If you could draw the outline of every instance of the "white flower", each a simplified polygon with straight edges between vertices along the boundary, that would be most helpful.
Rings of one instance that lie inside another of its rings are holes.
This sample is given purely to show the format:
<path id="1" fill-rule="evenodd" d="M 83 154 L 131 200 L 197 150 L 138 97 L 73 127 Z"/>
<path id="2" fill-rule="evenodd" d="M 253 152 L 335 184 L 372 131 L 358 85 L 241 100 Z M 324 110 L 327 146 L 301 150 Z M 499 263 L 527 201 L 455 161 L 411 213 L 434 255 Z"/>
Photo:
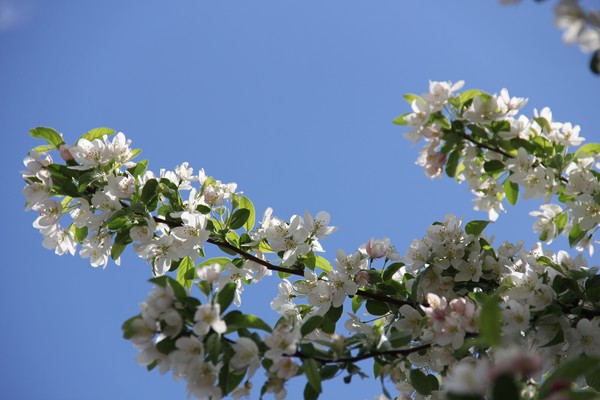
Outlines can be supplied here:
<path id="1" fill-rule="evenodd" d="M 300 334 L 297 329 L 292 329 L 282 324 L 281 324 L 273 330 L 272 334 L 266 336 L 264 341 L 269 349 L 264 356 L 276 362 L 285 354 L 295 354 L 297 344 L 300 339 Z"/>
<path id="2" fill-rule="evenodd" d="M 530 314 L 529 305 L 524 305 L 512 299 L 507 301 L 506 307 L 502 312 L 503 319 L 505 324 L 504 328 L 507 333 L 520 333 L 521 331 L 525 331 L 529 328 Z"/>
<path id="3" fill-rule="evenodd" d="M 42 232 L 44 236 L 42 246 L 50 250 L 54 250 L 56 255 L 62 255 L 68 252 L 72 255 L 74 255 L 76 250 L 76 242 L 74 238 L 73 234 L 70 230 L 64 229 L 57 228 L 52 230 Z"/>
<path id="4" fill-rule="evenodd" d="M 468 394 L 484 395 L 487 391 L 490 382 L 488 375 L 489 367 L 486 361 L 480 360 L 471 360 L 465 359 L 460 362 L 452 366 L 444 380 L 443 387 L 446 392 L 458 394 L 470 395 Z"/>
<path id="5" fill-rule="evenodd" d="M 209 304 L 206 304 L 198 306 L 194 316 L 195 325 L 194 323 L 193 330 L 196 335 L 202 336 L 207 334 L 211 328 L 217 333 L 220 334 L 224 333 L 227 329 L 226 324 L 220 317 L 220 306 L 218 303 L 213 305 Z"/>
<path id="6" fill-rule="evenodd" d="M 198 277 L 201 281 L 205 281 L 210 284 L 215 283 L 218 279 L 220 275 L 221 271 L 221 265 L 217 263 L 206 265 L 196 267 L 196 273 Z"/>
<path id="7" fill-rule="evenodd" d="M 452 95 L 457 91 L 461 89 L 464 85 L 464 81 L 461 80 L 453 84 L 452 82 L 448 81 L 442 82 L 434 81 L 430 81 L 429 86 L 429 93 L 423 94 L 423 97 L 431 107 L 434 112 L 442 110 L 445 105 Z"/>
<path id="8" fill-rule="evenodd" d="M 591 321 L 587 319 L 583 318 L 577 323 L 576 329 L 570 329 L 567 331 L 567 335 L 569 343 L 568 353 L 570 357 L 575 357 L 583 353 L 589 356 L 600 356 L 600 330 L 599 324 L 600 320 L 596 318 Z"/>
<path id="9" fill-rule="evenodd" d="M 398 319 L 393 325 L 395 327 L 399 330 L 408 330 L 412 332 L 412 338 L 414 339 L 418 338 L 421 332 L 421 321 L 423 320 L 423 316 L 415 309 L 409 305 L 406 304 L 400 307 L 399 312 L 403 318 Z"/>
<path id="10" fill-rule="evenodd" d="M 287 279 L 283 279 L 278 285 L 278 295 L 270 304 L 271 308 L 278 313 L 284 315 L 290 310 L 295 309 L 295 305 L 293 300 L 296 296 L 294 292 L 293 288 L 291 284 Z"/>
<path id="11" fill-rule="evenodd" d="M 533 211 L 529 213 L 530 215 L 538 218 L 538 220 L 534 223 L 533 230 L 540 233 L 541 238 L 546 237 L 544 241 L 549 245 L 557 235 L 558 233 L 557 227 L 555 223 L 554 218 L 561 214 L 563 210 L 559 205 L 553 204 L 545 204 L 540 206 L 540 211 Z"/>
<path id="12" fill-rule="evenodd" d="M 321 240 L 337 230 L 337 227 L 333 226 L 329 226 L 330 220 L 330 216 L 328 212 L 322 211 L 318 212 L 314 219 L 308 211 L 305 211 L 304 216 L 304 220 L 306 227 L 309 231 L 311 235 Z"/>
<path id="13" fill-rule="evenodd" d="M 191 213 L 185 212 L 180 216 L 183 222 L 183 226 L 180 226 L 173 229 L 172 234 L 178 239 L 182 241 L 185 247 L 194 249 L 202 246 L 202 245 L 208 238 L 210 234 L 210 231 L 206 230 L 206 216 L 199 213 Z"/>
<path id="14" fill-rule="evenodd" d="M 347 295 L 356 295 L 358 287 L 356 283 L 347 275 L 338 271 L 334 270 L 327 273 L 327 277 L 331 284 L 332 295 L 332 306 L 336 308 L 342 305 Z"/>
<path id="15" fill-rule="evenodd" d="M 230 367 L 234 370 L 239 372 L 249 367 L 248 378 L 251 378 L 260 365 L 259 350 L 255 342 L 247 337 L 240 337 L 232 346 L 234 354 L 230 361 Z"/>

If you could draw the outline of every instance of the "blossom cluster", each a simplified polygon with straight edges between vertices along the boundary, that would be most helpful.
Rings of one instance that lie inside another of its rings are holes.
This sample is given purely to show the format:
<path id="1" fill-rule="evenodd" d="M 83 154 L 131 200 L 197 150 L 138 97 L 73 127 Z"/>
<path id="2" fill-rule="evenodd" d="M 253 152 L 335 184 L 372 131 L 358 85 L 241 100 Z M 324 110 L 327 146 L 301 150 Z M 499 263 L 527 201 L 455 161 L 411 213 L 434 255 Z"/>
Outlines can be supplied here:
<path id="1" fill-rule="evenodd" d="M 251 200 L 237 192 L 236 183 L 223 183 L 182 163 L 172 171 L 148 172 L 146 161 L 132 162 L 137 152 L 125 136 L 101 129 L 89 132 L 73 146 L 66 145 L 59 134 L 48 128 L 36 128 L 31 134 L 44 138 L 59 152 L 66 165 L 56 164 L 49 154 L 33 150 L 25 160 L 26 208 L 40 212 L 33 225 L 44 235 L 44 245 L 59 254 L 78 252 L 94 266 L 106 266 L 110 257 L 116 261 L 129 245 L 152 267 L 154 289 L 140 305 L 141 312 L 123 324 L 124 335 L 139 350 L 138 363 L 185 381 L 190 395 L 200 399 L 251 397 L 255 372 L 262 367 L 266 375 L 260 394 L 271 393 L 278 399 L 286 398 L 286 382 L 299 374 L 307 376 L 306 398 L 318 398 L 322 381 L 345 373 L 344 382 L 365 374 L 356 363 L 367 358 L 375 359 L 375 375 L 394 384 L 401 399 L 484 396 L 508 386 L 527 398 L 554 390 L 546 387 L 560 377 L 561 366 L 574 362 L 590 362 L 590 371 L 600 367 L 600 283 L 596 267 L 589 267 L 582 255 L 572 258 L 566 251 L 553 252 L 538 245 L 526 251 L 522 242 L 494 245 L 483 231 L 491 221 L 463 221 L 452 214 L 428 227 L 423 238 L 412 241 L 405 255 L 400 255 L 389 238 L 371 239 L 352 252 L 338 250 L 333 264 L 322 257 L 322 241 L 335 231 L 327 212 L 292 216 L 287 223 L 267 209 L 258 227 L 254 227 L 255 212 Z M 457 94 L 463 83 L 431 82 L 429 94 L 409 97 L 413 111 L 398 120 L 411 126 L 410 139 L 427 141 L 419 162 L 430 176 L 438 176 L 444 168 L 468 183 L 478 195 L 477 206 L 494 209 L 513 184 L 523 188 L 523 198 L 558 195 L 561 206 L 547 203 L 534 215 L 541 240 L 549 241 L 566 229 L 574 243 L 583 243 L 598 227 L 597 147 L 584 145 L 574 156 L 565 149 L 581 143 L 578 127 L 554 122 L 547 108 L 526 121 L 517 115 L 526 100 L 510 97 L 504 89 L 498 97 L 475 91 Z M 270 307 L 281 316 L 273 328 L 256 316 L 229 309 L 230 304 L 240 307 L 245 284 L 257 283 L 277 270 L 282 278 Z M 578 386 L 600 391 L 592 373 L 578 380 Z M 352 309 L 343 325 L 349 333 L 343 336 L 336 328 L 350 299 Z M 226 256 L 206 259 L 205 248 L 208 242 L 224 252 Z M 486 191 L 495 182 L 498 194 L 490 197 Z M 549 150 L 519 145 L 529 141 Z M 201 301 L 191 291 L 197 289 L 206 297 Z"/>
<path id="2" fill-rule="evenodd" d="M 411 130 L 404 135 L 413 142 L 426 141 L 417 162 L 430 178 L 441 177 L 444 169 L 448 175 L 466 183 L 475 196 L 474 208 L 488 213 L 488 218 L 494 222 L 505 209 L 504 200 L 515 205 L 520 194 L 522 199 L 542 198 L 546 204 L 556 197 L 564 205 L 544 204 L 540 210 L 531 214 L 538 218 L 533 229 L 540 234 L 540 240 L 549 243 L 561 233 L 569 236 L 573 245 L 593 251 L 593 234 L 600 221 L 600 207 L 595 199 L 600 192 L 599 165 L 598 161 L 599 147 L 595 144 L 584 145 L 573 154 L 568 151 L 570 147 L 580 146 L 584 140 L 577 125 L 555 121 L 551 110 L 546 107 L 529 117 L 518 113 L 528 101 L 523 98 L 511 97 L 506 89 L 502 89 L 499 95 L 473 90 L 457 93 L 464 86 L 462 81 L 455 84 L 448 82 L 430 82 L 429 91 L 421 96 L 407 96 L 413 111 L 395 119 L 396 124 L 407 125 Z"/>

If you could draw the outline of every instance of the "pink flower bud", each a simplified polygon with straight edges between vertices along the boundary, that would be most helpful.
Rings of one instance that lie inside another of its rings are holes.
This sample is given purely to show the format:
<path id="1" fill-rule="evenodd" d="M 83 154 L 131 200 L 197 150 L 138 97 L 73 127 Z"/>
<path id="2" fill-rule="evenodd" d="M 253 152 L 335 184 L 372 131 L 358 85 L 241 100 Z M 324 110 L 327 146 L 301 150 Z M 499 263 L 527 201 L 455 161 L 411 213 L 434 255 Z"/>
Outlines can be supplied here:
<path id="1" fill-rule="evenodd" d="M 387 247 L 386 243 L 382 240 L 371 239 L 365 244 L 365 249 L 369 257 L 373 259 L 381 258 L 385 256 L 387 252 Z"/>
<path id="2" fill-rule="evenodd" d="M 355 276 L 354 281 L 359 285 L 357 286 L 363 287 L 367 286 L 369 283 L 369 275 L 367 271 L 365 270 L 360 270 Z"/>
<path id="3" fill-rule="evenodd" d="M 75 160 L 74 159 L 70 151 L 70 149 L 68 145 L 67 145 L 64 144 L 59 147 L 59 151 L 60 155 L 65 162 L 71 161 Z"/>

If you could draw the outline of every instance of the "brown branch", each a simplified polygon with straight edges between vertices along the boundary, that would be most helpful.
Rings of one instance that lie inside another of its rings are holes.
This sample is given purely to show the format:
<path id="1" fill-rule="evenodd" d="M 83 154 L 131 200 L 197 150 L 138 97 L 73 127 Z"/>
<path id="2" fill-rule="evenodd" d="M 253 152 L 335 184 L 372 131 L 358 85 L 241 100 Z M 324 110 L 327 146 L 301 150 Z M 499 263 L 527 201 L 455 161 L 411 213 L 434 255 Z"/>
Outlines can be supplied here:
<path id="1" fill-rule="evenodd" d="M 463 138 L 479 147 L 495 152 L 504 156 L 508 158 L 516 158 L 512 155 L 508 153 L 501 149 L 491 146 L 485 144 L 478 141 L 474 139 L 469 135 L 465 134 L 467 133 L 461 133 Z M 568 179 L 561 175 L 560 174 L 559 178 L 561 181 L 568 184 L 569 183 Z"/>
<path id="2" fill-rule="evenodd" d="M 514 156 L 506 152 L 501 149 L 491 146 L 485 144 L 477 141 L 470 136 L 465 133 L 462 133 L 462 137 L 467 140 L 479 147 L 487 149 L 503 155 L 506 157 L 510 158 L 514 158 Z"/>
<path id="3" fill-rule="evenodd" d="M 407 356 L 413 353 L 429 349 L 433 346 L 433 343 L 428 343 L 417 346 L 401 349 L 396 349 L 380 352 L 368 353 L 352 357 L 347 357 L 334 359 L 330 359 L 321 357 L 314 357 L 303 354 L 298 351 L 291 355 L 286 355 L 289 357 L 294 357 L 302 359 L 313 359 L 324 364 L 354 362 L 356 362 L 371 358 L 382 356 L 393 356 L 398 355 L 403 356 Z M 465 339 L 477 337 L 478 333 L 466 333 Z"/>
<path id="4" fill-rule="evenodd" d="M 270 270 L 281 272 L 303 277 L 304 273 L 302 269 L 289 268 L 275 265 L 253 255 L 228 243 L 212 239 L 208 239 L 207 242 L 234 252 L 247 260 L 260 264 Z M 413 303 L 399 299 L 359 289 L 356 295 L 366 298 L 400 306 Z M 176 223 L 159 217 L 153 217 L 154 221 L 156 222 L 165 224 L 172 228 L 180 225 Z"/>

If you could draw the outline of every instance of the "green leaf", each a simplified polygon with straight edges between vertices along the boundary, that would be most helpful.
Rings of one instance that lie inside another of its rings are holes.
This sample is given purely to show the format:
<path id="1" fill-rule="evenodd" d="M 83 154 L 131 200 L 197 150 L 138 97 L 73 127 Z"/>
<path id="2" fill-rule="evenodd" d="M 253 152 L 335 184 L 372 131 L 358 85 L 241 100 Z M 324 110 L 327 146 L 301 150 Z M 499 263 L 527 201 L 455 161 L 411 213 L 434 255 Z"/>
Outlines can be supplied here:
<path id="1" fill-rule="evenodd" d="M 157 192 L 158 185 L 158 181 L 155 179 L 150 179 L 144 184 L 141 195 L 141 201 L 145 204 L 149 211 L 153 211 L 156 209 L 158 202 L 158 190 Z"/>
<path id="2" fill-rule="evenodd" d="M 515 205 L 518 201 L 519 187 L 517 183 L 513 182 L 508 178 L 504 181 L 504 189 L 506 197 L 506 198 L 511 205 Z"/>
<path id="3" fill-rule="evenodd" d="M 104 135 L 109 136 L 115 134 L 115 130 L 108 128 L 102 127 L 98 127 L 100 128 L 95 128 L 82 135 L 81 138 L 86 140 L 91 141 L 95 139 L 102 139 Z"/>
<path id="4" fill-rule="evenodd" d="M 501 171 L 505 169 L 505 166 L 503 162 L 499 160 L 489 160 L 491 161 L 486 161 L 484 164 L 484 170 L 489 173 L 491 173 Z"/>
<path id="5" fill-rule="evenodd" d="M 335 333 L 336 323 L 340 318 L 342 314 L 343 310 L 343 306 L 341 306 L 336 308 L 332 307 L 324 314 L 325 319 L 322 324 L 321 329 L 325 332 L 331 334 Z"/>
<path id="6" fill-rule="evenodd" d="M 512 374 L 508 373 L 505 373 L 496 378 L 493 385 L 492 392 L 491 400 L 520 400 L 520 391 L 518 387 Z"/>
<path id="7" fill-rule="evenodd" d="M 382 276 L 383 282 L 391 280 L 393 276 L 404 264 L 399 262 L 397 262 L 391 264 L 387 266 Z"/>
<path id="8" fill-rule="evenodd" d="M 309 359 L 303 359 L 303 364 L 306 376 L 310 385 L 317 393 L 321 393 L 322 389 L 321 388 L 321 377 L 319 373 L 318 368 L 317 362 L 313 359 L 307 358 Z"/>
<path id="9" fill-rule="evenodd" d="M 58 132 L 51 128 L 47 127 L 37 127 L 30 130 L 30 135 L 35 138 L 39 138 L 44 139 L 51 145 L 55 148 L 58 149 L 61 145 L 65 143 L 62 137 Z"/>
<path id="10" fill-rule="evenodd" d="M 329 261 L 326 259 L 320 256 L 317 255 L 315 256 L 316 260 L 316 268 L 319 268 L 324 271 L 328 272 L 332 271 L 332 267 Z"/>
<path id="11" fill-rule="evenodd" d="M 564 334 L 563 329 L 559 327 L 558 330 L 553 338 L 547 343 L 539 347 L 542 348 L 549 347 L 558 344 L 564 343 L 565 338 Z"/>
<path id="12" fill-rule="evenodd" d="M 446 164 L 445 171 L 448 176 L 453 178 L 456 176 L 456 172 L 460 159 L 462 156 L 462 147 L 458 147 L 452 151 L 449 156 Z"/>
<path id="13" fill-rule="evenodd" d="M 491 222 L 492 221 L 478 220 L 475 220 L 468 222 L 465 227 L 465 232 L 470 235 L 479 236 L 483 231 Z"/>
<path id="14" fill-rule="evenodd" d="M 479 321 L 479 329 L 482 340 L 489 346 L 499 345 L 501 342 L 501 331 L 502 324 L 501 311 L 498 305 L 498 298 L 495 296 L 491 296 L 484 300 L 481 309 Z"/>
<path id="15" fill-rule="evenodd" d="M 573 227 L 568 235 L 570 247 L 574 247 L 580 240 L 584 238 L 587 232 L 582 230 L 581 229 L 579 224 L 578 224 L 574 226 Z"/>
<path id="16" fill-rule="evenodd" d="M 484 92 L 480 90 L 476 89 L 470 89 L 472 90 L 467 90 L 463 92 L 459 95 L 462 104 L 463 104 L 468 101 L 473 99 L 478 96 L 484 94 Z"/>
<path id="17" fill-rule="evenodd" d="M 244 208 L 240 208 L 233 213 L 229 222 L 229 228 L 234 230 L 242 227 L 250 217 L 250 210 Z"/>
<path id="18" fill-rule="evenodd" d="M 306 320 L 302 325 L 301 328 L 301 334 L 303 337 L 309 334 L 315 330 L 316 329 L 320 327 L 324 319 L 322 316 L 318 315 L 314 315 Z"/>
<path id="19" fill-rule="evenodd" d="M 587 143 L 579 148 L 575 153 L 575 158 L 581 158 L 594 156 L 600 154 L 600 144 L 598 143 Z"/>
<path id="20" fill-rule="evenodd" d="M 304 400 L 317 400 L 319 396 L 319 392 L 315 391 L 315 389 L 311 386 L 310 382 L 305 385 L 303 396 Z"/>
<path id="21" fill-rule="evenodd" d="M 600 367 L 595 369 L 590 370 L 585 374 L 585 378 L 588 385 L 597 391 L 600 391 Z"/>
<path id="22" fill-rule="evenodd" d="M 600 275 L 595 275 L 595 276 L 587 280 L 586 283 L 585 297 L 591 302 L 596 303 L 600 302 Z"/>
<path id="23" fill-rule="evenodd" d="M 369 313 L 376 316 L 380 316 L 389 313 L 390 310 L 388 305 L 386 303 L 379 301 L 375 300 L 367 299 L 366 304 L 366 308 Z"/>
<path id="24" fill-rule="evenodd" d="M 55 149 L 55 146 L 53 145 L 50 144 L 46 145 L 40 145 L 33 148 L 34 151 L 40 154 L 45 153 L 46 153 Z"/>
<path id="25" fill-rule="evenodd" d="M 565 227 L 567 222 L 568 222 L 568 213 L 566 212 L 562 212 L 554 218 L 554 222 L 556 226 L 557 230 L 559 234 L 562 232 Z"/>
<path id="26" fill-rule="evenodd" d="M 600 366 L 600 358 L 596 358 L 584 356 L 579 357 L 579 358 L 563 362 L 543 383 L 539 390 L 540 398 L 546 397 L 551 391 L 553 383 L 559 380 L 565 380 L 572 381 L 588 372 L 597 368 Z"/>
<path id="27" fill-rule="evenodd" d="M 425 103 L 424 99 L 421 97 L 415 94 L 410 94 L 410 93 L 408 94 L 404 94 L 403 97 L 409 104 L 412 104 L 413 101 L 419 101 L 423 103 Z"/>
<path id="28" fill-rule="evenodd" d="M 234 298 L 237 287 L 237 283 L 231 282 L 225 285 L 219 292 L 217 295 L 217 301 L 221 308 L 221 313 L 223 313 L 229 306 L 232 302 Z"/>
<path id="29" fill-rule="evenodd" d="M 193 260 L 187 255 L 180 263 L 177 271 L 177 275 L 176 280 L 183 286 L 187 289 L 191 288 L 193 282 L 193 278 L 189 279 L 186 277 L 189 276 L 191 271 L 193 277 L 193 273 L 195 272 L 195 268 Z"/>
<path id="30" fill-rule="evenodd" d="M 258 329 L 263 330 L 267 332 L 272 332 L 272 328 L 268 324 L 258 317 L 254 315 L 250 314 L 244 314 L 237 310 L 235 310 L 228 313 L 223 319 L 227 326 L 228 332 L 232 332 L 241 329 Z"/>
<path id="31" fill-rule="evenodd" d="M 212 364 L 217 364 L 221 351 L 221 337 L 219 334 L 212 332 L 208 337 L 206 341 L 205 346 L 209 359 L 214 363 Z"/>
<path id="32" fill-rule="evenodd" d="M 356 295 L 352 297 L 352 301 L 351 304 L 353 312 L 356 313 L 360 308 L 364 302 L 366 298 L 359 296 Z"/>
<path id="33" fill-rule="evenodd" d="M 148 160 L 143 160 L 139 162 L 133 167 L 128 169 L 128 172 L 135 178 L 136 178 L 143 175 L 146 171 L 148 163 Z"/>
<path id="34" fill-rule="evenodd" d="M 254 228 L 256 215 L 255 208 L 252 202 L 246 196 L 242 196 L 239 200 L 239 206 L 240 208 L 249 210 L 249 215 L 244 225 L 244 227 L 248 233 Z"/>
<path id="35" fill-rule="evenodd" d="M 409 375 L 411 384 L 416 391 L 420 394 L 425 396 L 430 395 L 433 390 L 433 388 L 430 383 L 428 379 L 426 374 L 421 371 L 417 369 L 411 369 Z"/>
<path id="36" fill-rule="evenodd" d="M 408 123 L 405 119 L 405 117 L 412 113 L 405 113 L 395 118 L 392 122 L 397 125 L 401 126 L 405 126 L 409 124 Z"/>

